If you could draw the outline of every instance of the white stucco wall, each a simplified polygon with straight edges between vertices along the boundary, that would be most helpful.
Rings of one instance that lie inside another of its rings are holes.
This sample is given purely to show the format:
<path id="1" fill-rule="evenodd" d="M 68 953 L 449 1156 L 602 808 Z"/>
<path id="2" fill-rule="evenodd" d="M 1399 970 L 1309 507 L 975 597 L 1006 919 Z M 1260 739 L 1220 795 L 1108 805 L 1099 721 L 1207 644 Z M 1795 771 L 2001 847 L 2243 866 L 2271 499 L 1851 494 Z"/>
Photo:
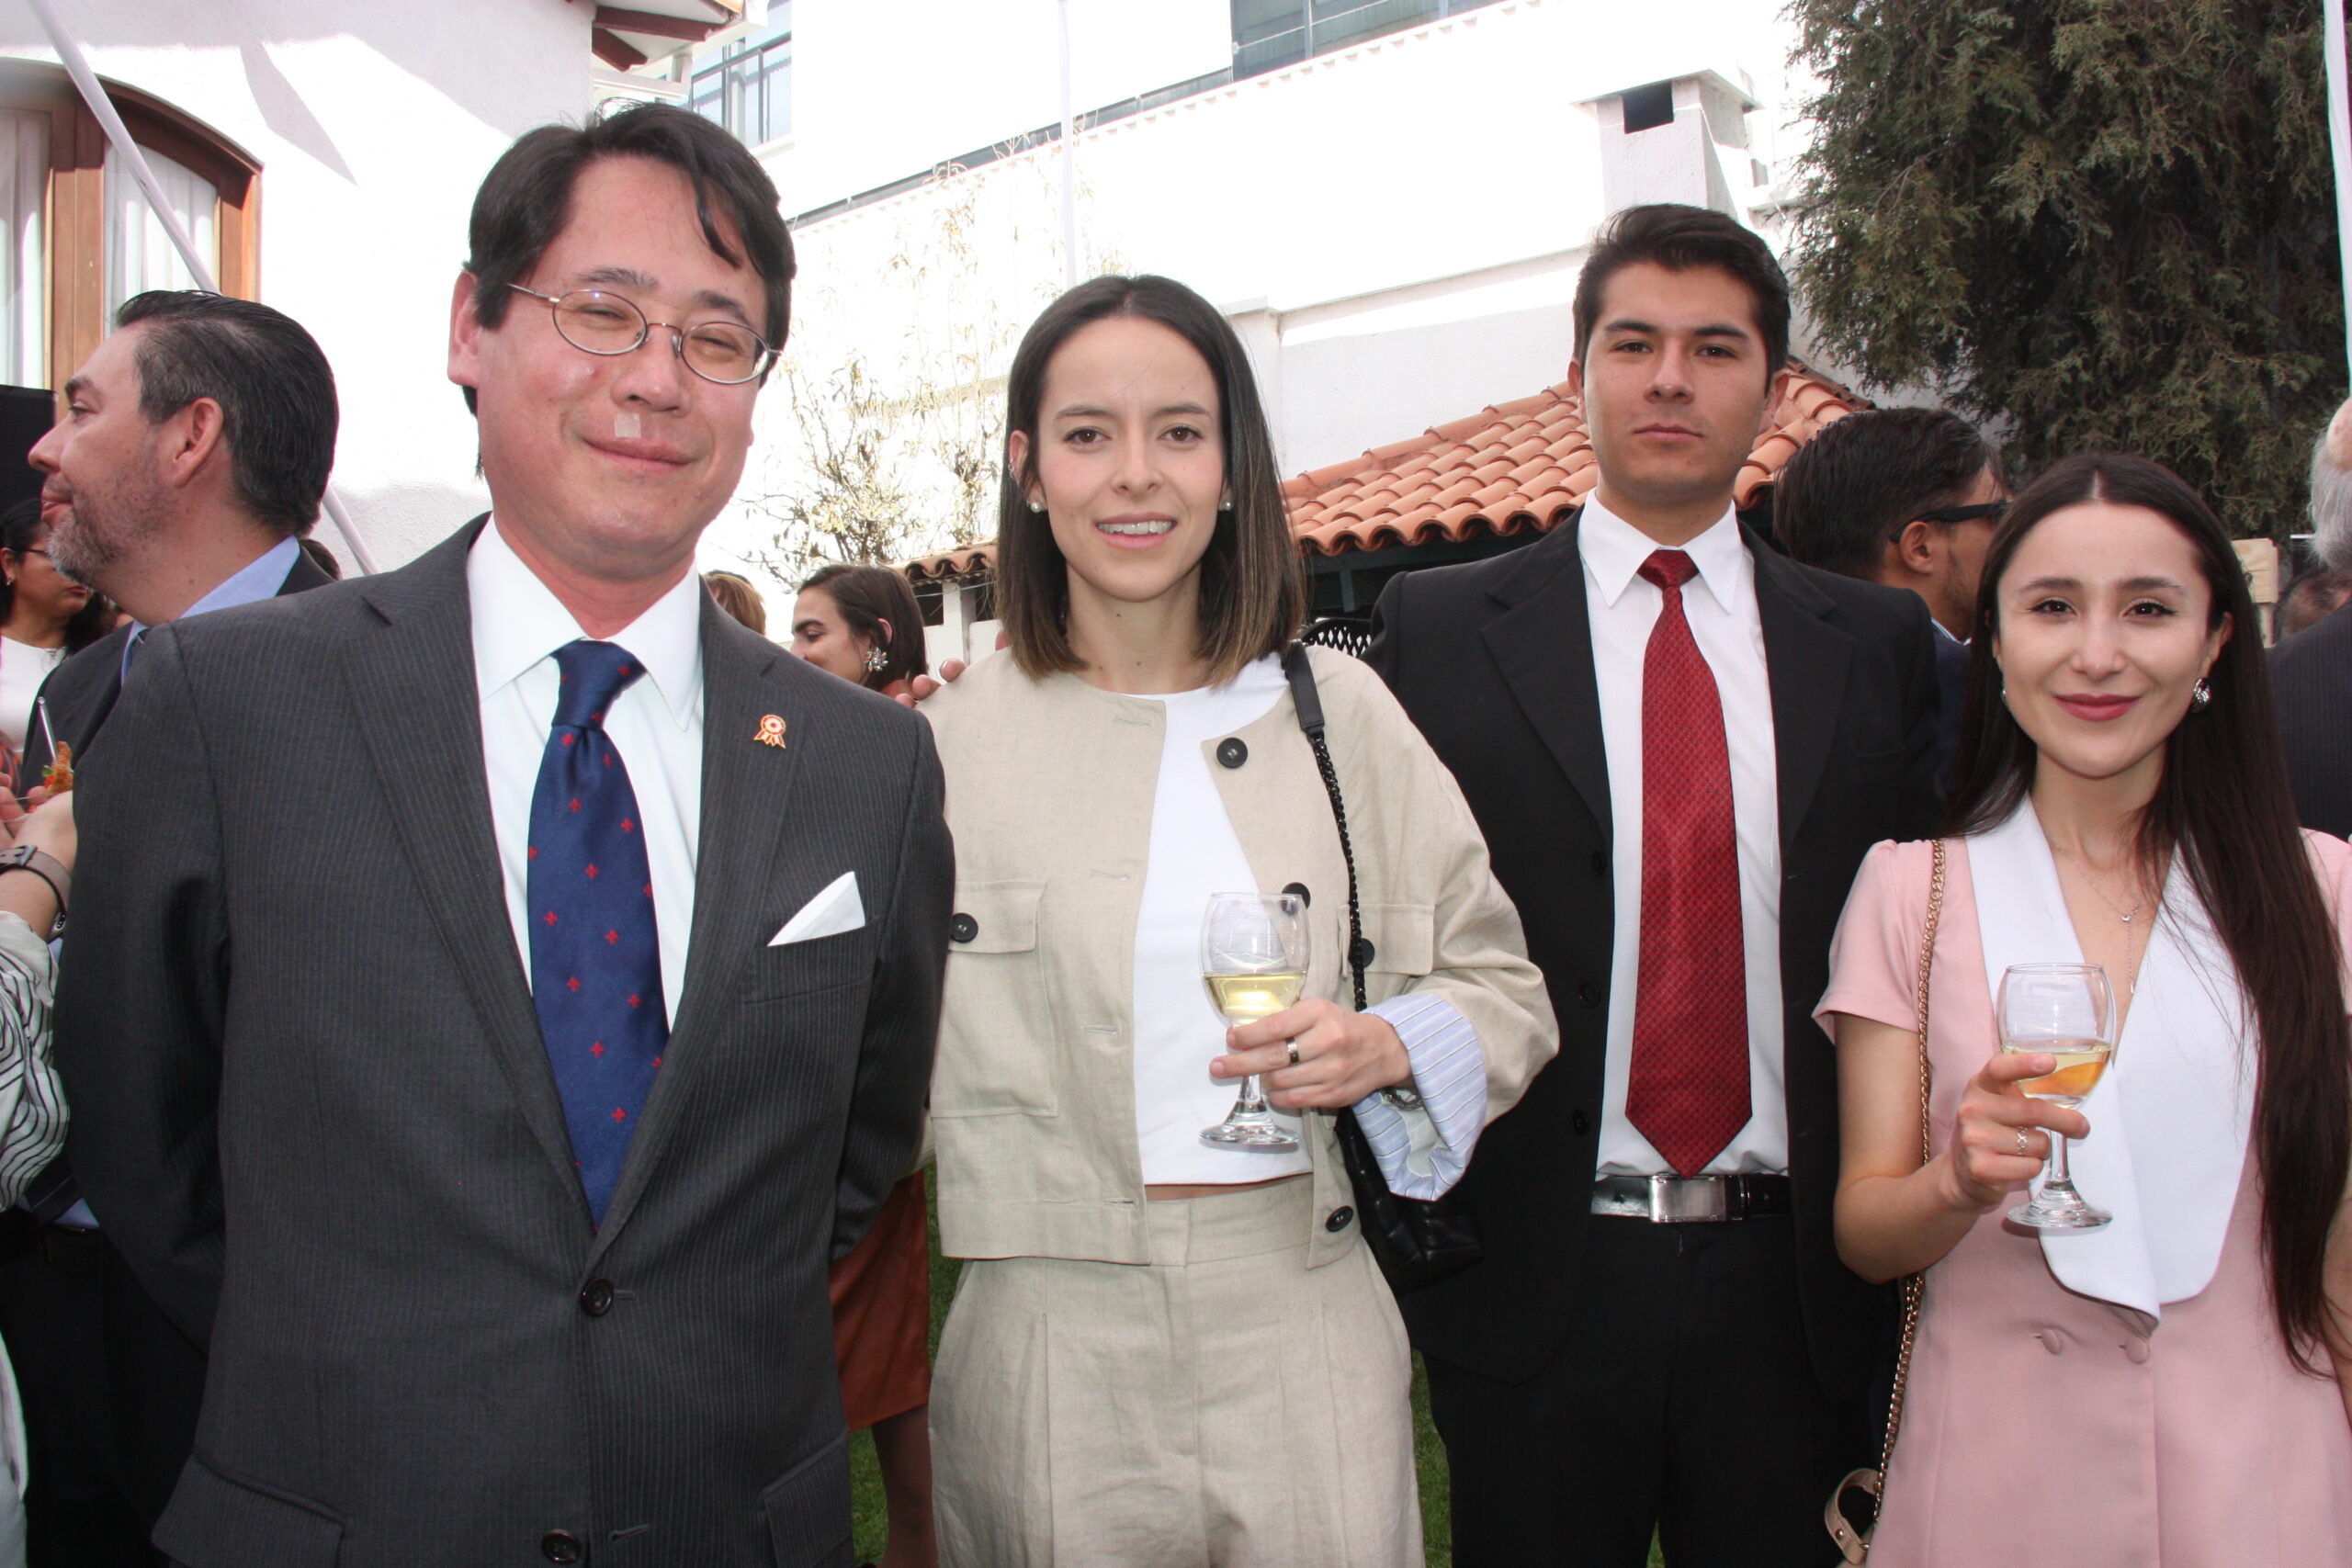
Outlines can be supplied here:
<path id="1" fill-rule="evenodd" d="M 449 294 L 466 249 L 465 221 L 477 184 L 498 154 L 525 129 L 582 114 L 589 70 L 589 5 L 553 0 L 56 0 L 96 72 L 164 99 L 242 146 L 261 163 L 260 299 L 301 321 L 319 340 L 335 371 L 342 418 L 334 484 L 382 566 L 405 560 L 483 508 L 487 494 L 473 478 L 473 423 L 445 372 Z M 0 6 L 0 55 L 55 62 L 26 7 Z M 332 524 L 322 522 L 319 537 L 339 547 Z"/>
<path id="2" fill-rule="evenodd" d="M 793 12 L 794 131 L 770 159 L 788 215 L 885 184 L 950 157 L 1058 120 L 1060 110 L 1057 0 L 796 0 Z M 1071 44 L 1071 107 L 1080 112 L 1222 69 L 1231 62 L 1227 0 L 1067 0 Z"/>
<path id="3" fill-rule="evenodd" d="M 1741 128 L 1766 161 L 1792 151 L 1781 63 L 1789 44 L 1774 0 L 1691 0 L 1645 8 L 1585 0 L 1507 0 L 1099 127 L 1076 141 L 1083 275 L 1107 266 L 1175 276 L 1226 309 L 1251 350 L 1287 474 L 1319 466 L 1561 380 L 1571 355 L 1570 299 L 1592 231 L 1611 209 L 1596 96 L 1705 70 L 1752 82 L 1766 107 Z M 808 211 L 1056 117 L 1055 0 L 1008 0 L 978 8 L 940 0 L 796 0 L 794 137 L 763 152 L 789 211 Z M 1015 336 L 1061 285 L 1058 146 L 1052 145 L 804 226 L 795 233 L 803 273 L 792 353 L 820 368 L 854 347 L 878 369 L 933 358 L 925 312 L 986 313 L 1003 326 L 988 371 L 1001 377 Z M 1174 0 L 1148 10 L 1115 0 L 1070 0 L 1075 106 L 1082 109 L 1216 69 L 1230 55 L 1226 0 Z M 795 464 L 788 403 L 772 389 L 745 494 L 783 481 Z M 967 265 L 953 280 L 906 286 L 906 260 L 923 261 L 951 211 L 968 223 Z M 713 529 L 711 554 L 751 549 L 775 528 L 741 505 Z"/>

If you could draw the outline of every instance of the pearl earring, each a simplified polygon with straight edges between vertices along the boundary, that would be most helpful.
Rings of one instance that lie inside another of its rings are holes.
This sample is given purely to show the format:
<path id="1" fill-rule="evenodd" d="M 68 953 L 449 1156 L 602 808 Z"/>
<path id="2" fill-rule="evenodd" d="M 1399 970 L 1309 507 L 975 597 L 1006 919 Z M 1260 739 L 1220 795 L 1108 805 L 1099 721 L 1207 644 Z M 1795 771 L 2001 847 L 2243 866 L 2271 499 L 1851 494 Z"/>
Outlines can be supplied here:
<path id="1" fill-rule="evenodd" d="M 1030 512 L 1034 513 L 1041 513 L 1045 512 L 1046 508 L 1043 502 L 1035 499 L 1029 499 L 1026 503 Z"/>

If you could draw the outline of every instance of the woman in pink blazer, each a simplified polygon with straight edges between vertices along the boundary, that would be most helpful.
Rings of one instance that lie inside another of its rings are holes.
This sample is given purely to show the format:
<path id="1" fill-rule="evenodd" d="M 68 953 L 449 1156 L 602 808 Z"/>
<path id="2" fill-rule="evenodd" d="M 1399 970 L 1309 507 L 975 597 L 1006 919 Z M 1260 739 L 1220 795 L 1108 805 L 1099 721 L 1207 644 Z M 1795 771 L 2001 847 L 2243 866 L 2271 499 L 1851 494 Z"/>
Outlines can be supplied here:
<path id="1" fill-rule="evenodd" d="M 1909 1391 L 1872 1557 L 1878 1568 L 2263 1568 L 2352 1562 L 2352 1262 L 2342 1216 L 2352 1149 L 2352 1025 L 2346 1025 L 2345 931 L 2352 918 L 2352 849 L 2296 827 L 2254 610 L 2229 540 L 2210 510 L 2169 471 L 2136 457 L 2083 457 L 2060 464 L 2019 498 L 1986 558 L 1960 761 L 1963 778 L 1931 972 L 1932 1159 L 1921 1167 L 1916 985 L 1930 881 L 1930 844 L 1880 844 L 1866 863 L 1845 912 L 1819 1016 L 1839 1043 L 1844 1151 L 1837 1237 L 1848 1266 L 1877 1281 L 1928 1272 Z M 2111 1069 L 2078 1111 L 2023 1097 L 2019 1081 L 2052 1070 L 2049 1055 L 2001 1056 L 1992 998 L 2006 966 L 2030 962 L 2094 962 L 2111 977 L 2120 1031 Z M 2030 1231 L 2005 1217 L 2048 1153 L 2052 1131 L 2073 1138 L 2075 1185 L 2116 1218 L 2098 1229 Z"/>

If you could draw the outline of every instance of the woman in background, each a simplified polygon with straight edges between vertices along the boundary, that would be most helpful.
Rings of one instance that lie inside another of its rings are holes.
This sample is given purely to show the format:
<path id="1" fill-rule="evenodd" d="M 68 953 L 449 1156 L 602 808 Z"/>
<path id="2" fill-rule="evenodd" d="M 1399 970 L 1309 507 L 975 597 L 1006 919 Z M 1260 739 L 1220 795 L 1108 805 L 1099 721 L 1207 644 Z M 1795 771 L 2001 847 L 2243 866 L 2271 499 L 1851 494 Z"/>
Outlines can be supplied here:
<path id="1" fill-rule="evenodd" d="M 29 864 L 0 868 L 0 1213 L 14 1208 L 28 1183 L 62 1154 L 67 1125 L 67 1109 L 51 1062 L 51 1014 L 56 974 L 49 942 L 64 917 L 76 847 L 73 795 L 67 792 L 24 816 L 11 815 L 5 829 L 17 848 L 36 852 Z M 0 1352 L 0 1568 L 25 1568 L 27 1540 L 22 1497 L 27 1482 L 27 1449 L 17 1385 L 5 1352 Z M 12 813 L 13 806 L 0 801 L 0 813 Z"/>
<path id="2" fill-rule="evenodd" d="M 797 656 L 845 679 L 894 697 L 910 691 L 914 678 L 928 672 L 921 613 L 904 574 L 884 567 L 832 564 L 820 570 L 804 582 L 793 611 L 790 647 Z"/>
<path id="3" fill-rule="evenodd" d="M 890 1526 L 879 1568 L 932 1568 L 937 1560 L 933 1530 L 931 1456 L 928 1432 L 930 1296 L 928 1224 L 922 1174 L 918 1170 L 897 1184 L 858 1247 L 832 1266 L 830 1281 L 844 1411 L 851 1430 L 872 1427 Z M 893 697 L 927 668 L 922 621 L 905 577 L 886 568 L 838 565 L 824 568 L 804 584 L 795 606 L 791 653 L 829 672 Z"/>
<path id="4" fill-rule="evenodd" d="M 721 570 L 714 570 L 702 573 L 705 584 L 718 606 L 740 624 L 763 636 L 767 633 L 764 600 L 749 580 L 737 573 Z"/>
<path id="5" fill-rule="evenodd" d="M 6 747 L 6 768 L 11 779 L 30 731 L 35 696 L 49 674 L 66 658 L 107 634 L 112 624 L 112 608 L 89 589 L 55 570 L 47 553 L 48 529 L 41 521 L 38 501 L 27 499 L 0 513 L 0 745 Z"/>
<path id="6" fill-rule="evenodd" d="M 1933 867 L 1929 843 L 1880 844 L 1865 862 L 1841 922 L 1820 1016 L 1838 1043 L 1844 1164 L 1836 1210 L 1837 1242 L 1847 1266 L 1873 1281 L 1928 1272 L 1909 1391 L 1871 1555 L 1873 1568 L 2287 1567 L 2352 1561 L 2352 1228 L 2344 1213 L 2352 1147 L 2352 1042 L 2344 980 L 2352 853 L 2340 840 L 2298 831 L 2254 608 L 2236 556 L 2214 514 L 2175 475 L 2145 459 L 2105 455 L 2061 462 L 2018 499 L 1986 558 L 1960 753 L 1961 776 L 1928 1004 L 1934 1156 L 1921 1167 L 1916 984 Z M 2023 1095 L 2019 1082 L 2054 1069 L 2048 1054 L 2000 1055 L 1993 995 L 2013 964 L 2096 963 L 2109 974 L 2118 1018 L 2112 1065 L 2079 1112 Z M 2050 1152 L 2052 1132 L 2089 1140 L 2071 1149 L 2078 1190 L 2115 1217 L 2101 1229 L 2034 1232 L 2003 1218 Z"/>

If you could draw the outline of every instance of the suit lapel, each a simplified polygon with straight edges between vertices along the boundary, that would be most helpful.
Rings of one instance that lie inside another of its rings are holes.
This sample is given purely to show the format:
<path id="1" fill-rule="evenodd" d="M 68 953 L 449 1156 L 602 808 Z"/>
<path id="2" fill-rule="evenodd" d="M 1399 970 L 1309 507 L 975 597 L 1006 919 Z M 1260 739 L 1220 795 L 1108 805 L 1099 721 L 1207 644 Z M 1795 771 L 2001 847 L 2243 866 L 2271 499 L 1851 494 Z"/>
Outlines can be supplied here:
<path id="1" fill-rule="evenodd" d="M 596 1254 L 617 1234 L 649 1184 L 673 1134 L 710 1039 L 724 1028 L 742 966 L 771 933 L 761 923 L 773 911 L 769 890 L 803 750 L 793 743 L 800 717 L 783 682 L 773 677 L 784 649 L 731 621 L 705 595 L 701 636 L 705 679 L 702 801 L 697 839 L 695 898 L 685 976 L 663 1059 L 600 1230 Z M 782 748 L 758 743 L 763 717 L 784 718 L 786 742 Z"/>
<path id="2" fill-rule="evenodd" d="M 563 1115 L 514 936 L 484 774 L 480 701 L 474 667 L 466 562 L 480 520 L 405 569 L 364 581 L 360 590 L 384 622 L 353 641 L 345 656 L 345 671 L 390 811 L 458 971 L 534 1135 L 586 1213 Z"/>
<path id="3" fill-rule="evenodd" d="M 1825 621 L 1835 602 L 1805 579 L 1804 572 L 1749 534 L 1746 539 L 1755 564 L 1758 607 L 1765 649 L 1774 728 L 1780 829 L 1784 872 L 1793 841 L 1821 783 L 1844 698 L 1851 653 L 1851 638 Z"/>
<path id="4" fill-rule="evenodd" d="M 1489 592 L 1507 608 L 1482 634 L 1513 696 L 1592 815 L 1604 839 L 1612 831 L 1610 789 L 1581 559 L 1577 544 L 1577 520 L 1572 518 L 1519 557 L 1519 570 Z"/>

